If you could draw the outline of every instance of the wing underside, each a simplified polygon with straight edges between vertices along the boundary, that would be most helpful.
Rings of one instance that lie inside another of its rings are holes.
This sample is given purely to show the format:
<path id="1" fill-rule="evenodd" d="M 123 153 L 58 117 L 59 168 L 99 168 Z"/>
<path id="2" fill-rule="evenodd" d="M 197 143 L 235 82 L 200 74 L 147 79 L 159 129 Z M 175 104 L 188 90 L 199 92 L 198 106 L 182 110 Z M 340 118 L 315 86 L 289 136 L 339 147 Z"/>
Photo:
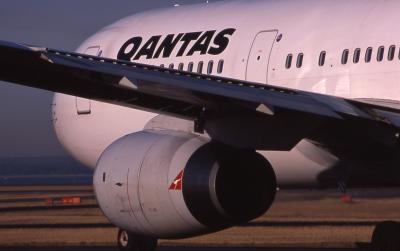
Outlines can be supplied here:
<path id="1" fill-rule="evenodd" d="M 249 130 L 246 134 L 247 142 L 243 143 L 247 147 L 267 149 L 289 149 L 296 145 L 299 140 L 312 136 L 311 131 L 329 123 L 339 126 L 343 130 L 353 130 L 361 125 L 371 133 L 378 132 L 385 144 L 396 144 L 396 131 L 400 126 L 400 120 L 397 109 L 353 100 L 267 85 L 213 76 L 198 74 L 110 59 L 44 48 L 39 48 L 0 41 L 0 80 L 105 102 L 197 121 L 207 129 L 207 124 L 211 135 L 220 140 L 231 137 L 240 131 Z M 276 143 L 265 143 L 266 140 L 281 141 Z M 238 136 L 236 141 L 240 142 L 242 137 Z M 226 135 L 218 136 L 223 130 Z M 322 141 L 323 137 L 317 136 L 318 140 Z"/>

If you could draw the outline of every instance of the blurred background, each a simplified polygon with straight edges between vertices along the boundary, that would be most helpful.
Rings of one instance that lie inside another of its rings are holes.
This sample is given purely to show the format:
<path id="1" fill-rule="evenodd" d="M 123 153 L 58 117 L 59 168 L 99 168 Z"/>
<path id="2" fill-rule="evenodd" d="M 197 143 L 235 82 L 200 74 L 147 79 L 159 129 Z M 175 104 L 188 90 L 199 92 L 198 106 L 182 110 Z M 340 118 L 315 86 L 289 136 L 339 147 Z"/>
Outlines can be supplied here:
<path id="1" fill-rule="evenodd" d="M 53 183 L 62 183 L 85 184 L 91 182 L 91 171 L 87 169 L 69 157 L 57 140 L 51 124 L 50 106 L 52 101 L 53 93 L 49 92 L 2 82 L 0 83 L 0 184 Z M 103 27 L 122 18 L 138 12 L 156 8 L 170 7 L 176 4 L 188 4 L 206 2 L 197 0 L 177 1 L 167 1 L 151 0 L 143 1 L 121 0 L 116 1 L 102 0 L 73 0 L 65 1 L 43 0 L 2 0 L 0 11 L 0 40 L 10 41 L 73 51 L 88 37 Z"/>

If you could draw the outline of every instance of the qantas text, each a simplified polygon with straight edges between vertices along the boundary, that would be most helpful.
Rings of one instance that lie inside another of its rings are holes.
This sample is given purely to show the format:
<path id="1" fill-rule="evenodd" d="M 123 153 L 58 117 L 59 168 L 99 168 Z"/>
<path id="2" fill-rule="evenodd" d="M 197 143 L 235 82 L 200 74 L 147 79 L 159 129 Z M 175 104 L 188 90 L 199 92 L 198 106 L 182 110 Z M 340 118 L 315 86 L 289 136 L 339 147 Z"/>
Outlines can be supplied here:
<path id="1" fill-rule="evenodd" d="M 218 55 L 225 51 L 229 44 L 231 36 L 235 33 L 236 29 L 230 28 L 217 33 L 216 30 L 201 32 L 182 33 L 176 34 L 170 34 L 164 37 L 160 35 L 151 37 L 148 41 L 144 42 L 142 37 L 134 37 L 130 39 L 123 45 L 118 54 L 118 60 L 134 61 L 144 57 L 147 59 L 169 58 L 175 50 L 174 57 L 191 56 L 198 52 L 201 55 Z"/>

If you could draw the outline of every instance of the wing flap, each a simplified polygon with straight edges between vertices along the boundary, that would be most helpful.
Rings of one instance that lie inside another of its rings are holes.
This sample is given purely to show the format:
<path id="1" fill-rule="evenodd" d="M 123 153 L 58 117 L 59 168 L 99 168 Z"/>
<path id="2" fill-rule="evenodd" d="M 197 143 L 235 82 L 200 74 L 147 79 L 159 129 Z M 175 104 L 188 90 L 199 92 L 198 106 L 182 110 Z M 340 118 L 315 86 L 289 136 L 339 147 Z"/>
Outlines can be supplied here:
<path id="1" fill-rule="evenodd" d="M 318 101 L 311 96 L 303 93 L 282 88 L 224 78 L 182 72 L 173 70 L 121 61 L 47 49 L 40 49 L 0 41 L 0 52 L 3 56 L 0 60 L 1 67 L 6 70 L 0 73 L 0 79 L 7 81 L 58 92 L 124 105 L 131 106 L 129 101 L 135 98 L 137 94 L 142 94 L 183 103 L 187 106 L 198 106 L 213 110 L 221 109 L 221 104 L 238 106 L 255 111 L 262 105 L 275 108 L 287 109 L 340 119 L 340 115 L 324 104 Z M 92 89 L 102 90 L 100 94 Z M 104 93 L 114 93 L 105 97 Z M 130 86 L 135 88 L 127 88 L 128 81 Z M 39 71 L 41 76 L 36 76 Z M 142 109 L 149 109 L 147 106 Z M 115 92 L 120 94 L 115 96 Z"/>
<path id="2" fill-rule="evenodd" d="M 299 127 L 308 128 L 314 121 L 320 123 L 322 119 L 341 121 L 367 120 L 373 123 L 388 125 L 398 128 L 400 124 L 396 112 L 387 113 L 385 109 L 379 109 L 379 116 L 364 104 L 351 100 L 325 95 L 232 79 L 186 72 L 135 63 L 56 50 L 22 45 L 0 41 L 0 79 L 19 84 L 125 106 L 187 119 L 198 120 L 203 116 L 205 111 L 210 112 L 216 117 L 244 115 L 255 123 L 275 124 L 281 135 L 291 135 L 290 143 L 282 148 L 292 148 L 298 141 L 307 136 L 304 130 L 294 135 L 291 128 L 283 125 L 295 122 Z M 225 137 L 228 138 L 244 128 L 248 131 L 252 129 L 250 125 L 235 128 L 238 129 Z M 265 131 L 263 126 L 258 126 L 258 131 Z M 265 134 L 266 140 L 272 135 Z M 236 120 L 237 124 L 245 122 Z M 253 137 L 258 137 L 256 132 Z"/>

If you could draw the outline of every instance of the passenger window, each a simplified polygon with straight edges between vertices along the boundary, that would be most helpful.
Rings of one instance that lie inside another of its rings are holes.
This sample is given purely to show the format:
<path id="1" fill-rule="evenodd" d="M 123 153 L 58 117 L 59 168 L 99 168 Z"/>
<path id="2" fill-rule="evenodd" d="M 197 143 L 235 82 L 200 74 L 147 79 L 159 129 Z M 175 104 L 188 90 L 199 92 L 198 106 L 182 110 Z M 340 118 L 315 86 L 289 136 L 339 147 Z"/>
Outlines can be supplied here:
<path id="1" fill-rule="evenodd" d="M 218 66 L 217 73 L 220 74 L 223 72 L 224 64 L 224 60 L 220 60 L 218 64 Z"/>
<path id="2" fill-rule="evenodd" d="M 171 69 L 174 69 L 174 64 L 173 63 L 169 65 L 170 70 Z"/>
<path id="3" fill-rule="evenodd" d="M 210 75 L 212 74 L 213 70 L 214 63 L 211 59 L 211 61 L 209 61 L 207 70 L 207 74 Z"/>
<path id="4" fill-rule="evenodd" d="M 197 73 L 202 74 L 203 70 L 203 65 L 204 65 L 203 61 L 200 61 L 198 64 Z"/>
<path id="5" fill-rule="evenodd" d="M 391 61 L 393 60 L 395 56 L 396 47 L 397 46 L 393 45 L 389 47 L 388 56 L 388 60 Z"/>
<path id="6" fill-rule="evenodd" d="M 183 63 L 180 63 L 178 67 L 178 70 L 183 71 L 184 65 Z"/>
<path id="7" fill-rule="evenodd" d="M 353 57 L 353 63 L 357 64 L 358 63 L 359 63 L 360 58 L 361 54 L 361 50 L 362 49 L 358 48 L 356 49 L 355 49 Z"/>
<path id="8" fill-rule="evenodd" d="M 343 65 L 347 64 L 349 55 L 349 50 L 347 49 L 343 51 L 342 56 L 341 62 Z"/>
<path id="9" fill-rule="evenodd" d="M 326 52 L 327 51 L 323 51 L 320 53 L 319 62 L 319 66 L 323 66 L 325 64 Z"/>
<path id="10" fill-rule="evenodd" d="M 368 47 L 370 48 L 367 48 L 365 56 L 365 62 L 368 63 L 371 61 L 372 55 L 373 50 L 372 47 Z"/>
<path id="11" fill-rule="evenodd" d="M 193 72 L 193 68 L 194 64 L 195 63 L 191 62 L 188 64 L 188 72 Z"/>
<path id="12" fill-rule="evenodd" d="M 287 69 L 290 69 L 292 64 L 293 55 L 291 54 L 290 53 L 287 57 L 285 66 L 286 66 Z"/>
<path id="13" fill-rule="evenodd" d="M 381 62 L 383 60 L 384 56 L 384 46 L 382 46 L 378 48 L 377 59 L 378 62 Z"/>
<path id="14" fill-rule="evenodd" d="M 303 64 L 303 62 L 304 54 L 302 53 L 300 53 L 297 58 L 297 60 L 296 64 L 297 68 L 301 68 Z"/>

